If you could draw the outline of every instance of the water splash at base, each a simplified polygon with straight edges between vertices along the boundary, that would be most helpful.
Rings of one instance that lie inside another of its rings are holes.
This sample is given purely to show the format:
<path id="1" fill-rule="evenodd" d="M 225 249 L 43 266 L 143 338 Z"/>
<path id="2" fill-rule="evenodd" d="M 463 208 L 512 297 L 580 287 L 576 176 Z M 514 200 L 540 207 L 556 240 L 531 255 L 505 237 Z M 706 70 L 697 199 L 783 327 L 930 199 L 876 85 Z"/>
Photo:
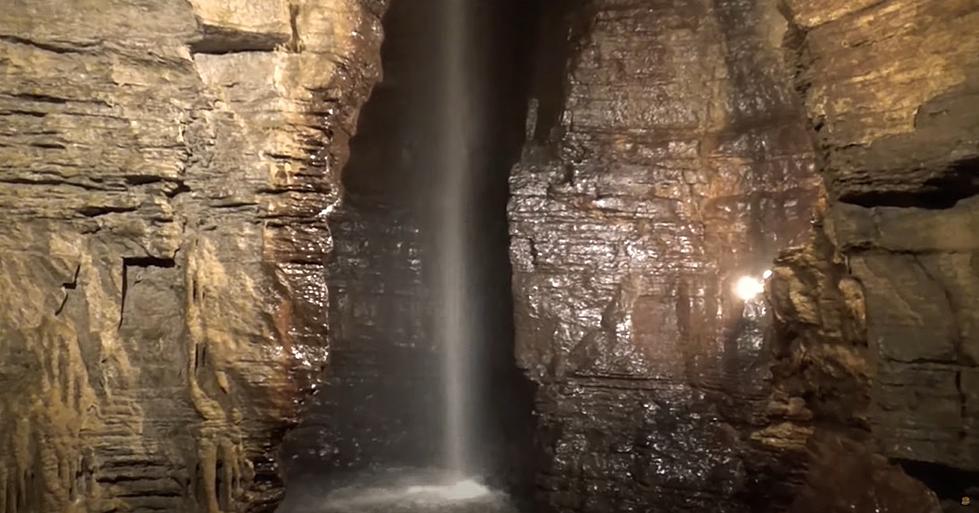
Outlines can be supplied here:
<path id="1" fill-rule="evenodd" d="M 301 496 L 289 496 L 278 513 L 495 513 L 516 513 L 517 509 L 506 494 L 492 489 L 472 478 L 457 480 L 444 472 L 421 469 L 392 469 L 380 473 L 360 476 L 342 483 L 324 481 L 319 491 L 312 486 Z"/>

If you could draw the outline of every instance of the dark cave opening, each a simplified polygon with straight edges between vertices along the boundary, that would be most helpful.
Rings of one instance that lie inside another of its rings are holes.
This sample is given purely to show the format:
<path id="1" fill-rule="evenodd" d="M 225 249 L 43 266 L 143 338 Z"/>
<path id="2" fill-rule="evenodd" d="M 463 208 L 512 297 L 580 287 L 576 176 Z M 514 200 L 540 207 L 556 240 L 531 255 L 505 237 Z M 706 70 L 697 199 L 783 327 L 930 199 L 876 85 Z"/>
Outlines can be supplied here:
<path id="1" fill-rule="evenodd" d="M 338 484 L 358 473 L 405 467 L 438 467 L 443 453 L 444 408 L 439 371 L 443 350 L 433 339 L 433 321 L 439 314 L 433 300 L 433 274 L 439 272 L 435 228 L 440 189 L 436 172 L 439 100 L 443 93 L 433 56 L 445 42 L 436 28 L 439 0 L 395 0 L 383 18 L 385 38 L 381 53 L 383 77 L 361 112 L 356 135 L 351 141 L 351 159 L 343 171 L 344 199 L 329 215 L 334 247 L 329 267 L 330 362 L 285 450 L 290 484 L 306 481 L 299 476 L 313 475 Z M 474 182 L 465 221 L 470 255 L 468 286 L 474 291 L 473 320 L 480 335 L 471 345 L 470 364 L 481 371 L 473 374 L 475 466 L 482 480 L 495 488 L 506 489 L 516 497 L 529 496 L 533 470 L 532 386 L 515 363 L 507 213 L 509 172 L 521 155 L 542 6 L 538 1 L 509 0 L 474 4 L 472 79 L 482 84 L 473 92 L 480 138 L 471 150 Z M 303 485 L 291 485 L 290 495 L 295 497 Z"/>
<path id="2" fill-rule="evenodd" d="M 979 167 L 979 158 L 970 158 L 951 163 L 944 172 L 923 181 L 916 190 L 896 190 L 868 191 L 860 194 L 842 195 L 840 201 L 868 208 L 877 207 L 897 207 L 939 210 L 952 208 L 961 200 L 971 198 L 979 194 L 979 179 L 976 172 Z"/>
<path id="3" fill-rule="evenodd" d="M 922 482 L 930 489 L 945 503 L 960 504 L 963 498 L 968 498 L 972 500 L 979 500 L 979 471 L 969 471 L 955 468 L 940 464 L 916 461 L 899 460 L 898 463 L 908 475 Z"/>

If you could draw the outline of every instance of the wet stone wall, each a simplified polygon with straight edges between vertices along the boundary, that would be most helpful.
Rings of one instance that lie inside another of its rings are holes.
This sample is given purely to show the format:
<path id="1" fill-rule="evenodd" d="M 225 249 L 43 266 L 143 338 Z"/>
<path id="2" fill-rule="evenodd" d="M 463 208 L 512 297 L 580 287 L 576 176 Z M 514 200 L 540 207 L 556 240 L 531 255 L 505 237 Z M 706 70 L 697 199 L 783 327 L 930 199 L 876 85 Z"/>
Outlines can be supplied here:
<path id="1" fill-rule="evenodd" d="M 289 456 L 296 475 L 362 469 L 373 464 L 429 466 L 435 462 L 429 455 L 438 450 L 441 438 L 435 435 L 439 385 L 438 349 L 430 337 L 431 300 L 422 275 L 423 253 L 421 227 L 424 214 L 414 192 L 425 188 L 420 184 L 430 163 L 424 139 L 434 128 L 430 122 L 412 123 L 411 114 L 422 105 L 429 105 L 433 63 L 424 61 L 425 52 L 434 50 L 434 35 L 423 30 L 434 15 L 434 1 L 413 9 L 402 1 L 395 1 L 384 15 L 385 38 L 382 48 L 382 77 L 364 107 L 351 148 L 351 160 L 342 172 L 344 190 L 339 202 L 326 214 L 330 220 L 334 249 L 327 261 L 330 356 L 329 363 L 318 376 L 317 389 L 305 405 L 302 423 L 290 436 Z"/>
<path id="2" fill-rule="evenodd" d="M 979 273 L 975 264 L 979 148 L 977 50 L 979 43 L 979 3 L 972 1 L 888 0 L 884 1 L 790 0 L 783 5 L 792 27 L 786 44 L 797 87 L 814 131 L 820 165 L 828 193 L 828 209 L 812 241 L 780 258 L 772 299 L 779 314 L 780 353 L 775 386 L 789 396 L 787 401 L 811 409 L 815 461 L 836 462 L 837 473 L 809 472 L 808 491 L 796 504 L 797 511 L 858 511 L 873 508 L 889 511 L 961 511 L 961 497 L 979 492 L 979 447 L 977 443 L 977 343 L 974 308 Z M 853 466 L 853 454 L 865 454 L 864 462 Z M 836 490 L 829 500 L 823 490 Z"/>
<path id="3" fill-rule="evenodd" d="M 764 423 L 761 405 L 767 398 L 768 354 L 762 345 L 763 303 L 738 301 L 730 287 L 743 275 L 761 277 L 774 255 L 808 227 L 817 192 L 810 138 L 780 57 L 785 22 L 770 1 L 694 0 L 678 1 L 599 0 L 554 8 L 560 21 L 543 30 L 541 48 L 562 48 L 565 57 L 550 68 L 564 71 L 539 76 L 528 129 L 532 139 L 511 175 L 510 217 L 518 363 L 540 386 L 536 399 L 538 445 L 545 459 L 536 479 L 540 501 L 555 511 L 582 512 L 617 511 L 748 511 L 754 483 L 745 451 L 751 425 Z"/>
<path id="4" fill-rule="evenodd" d="M 332 246 L 324 210 L 339 197 L 339 176 L 360 105 L 376 79 L 382 0 L 168 2 L 129 0 L 74 2 L 4 2 L 0 19 L 0 280 L 0 509 L 3 513 L 273 511 L 282 495 L 279 448 L 284 432 L 297 421 L 298 404 L 326 359 L 325 259 Z"/>
<path id="5" fill-rule="evenodd" d="M 787 3 L 798 38 L 793 48 L 801 72 L 796 79 L 815 127 L 831 204 L 828 231 L 847 261 L 849 273 L 865 288 L 867 324 L 873 381 L 869 420 L 886 456 L 979 471 L 979 399 L 979 337 L 974 327 L 979 274 L 976 269 L 979 178 L 979 56 L 978 2 L 966 0 L 939 2 L 893 0 L 876 5 L 797 1 Z"/>

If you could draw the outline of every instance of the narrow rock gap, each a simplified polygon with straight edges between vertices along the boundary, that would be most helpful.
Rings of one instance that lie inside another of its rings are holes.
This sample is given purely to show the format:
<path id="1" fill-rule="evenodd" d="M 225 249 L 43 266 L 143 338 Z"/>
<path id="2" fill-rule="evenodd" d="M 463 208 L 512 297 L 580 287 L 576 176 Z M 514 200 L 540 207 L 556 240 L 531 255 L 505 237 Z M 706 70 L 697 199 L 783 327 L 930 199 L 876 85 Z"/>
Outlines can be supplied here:
<path id="1" fill-rule="evenodd" d="M 0 41 L 2 41 L 30 46 L 43 50 L 59 54 L 77 54 L 82 53 L 90 47 L 95 45 L 80 45 L 73 43 L 74 46 L 64 46 L 52 43 L 39 41 L 32 39 L 10 35 L 0 35 Z"/>
<path id="2" fill-rule="evenodd" d="M 272 52 L 281 46 L 290 44 L 290 38 L 281 34 L 252 32 L 229 29 L 229 28 L 204 25 L 202 29 L 202 38 L 190 44 L 191 54 L 227 55 L 226 54 L 254 52 Z"/>
<path id="3" fill-rule="evenodd" d="M 298 19 L 300 12 L 300 8 L 298 4 L 290 2 L 289 7 L 291 38 L 287 46 L 288 50 L 293 53 L 299 53 L 302 48 L 302 42 L 299 34 L 298 23 Z"/>
<path id="4" fill-rule="evenodd" d="M 343 479 L 343 475 L 379 466 L 436 467 L 441 459 L 443 420 L 441 350 L 433 340 L 433 276 L 442 265 L 436 258 L 432 205 L 439 201 L 440 186 L 433 171 L 439 156 L 432 143 L 438 130 L 433 115 L 442 93 L 433 56 L 442 42 L 432 25 L 439 3 L 433 0 L 394 0 L 383 20 L 386 38 L 382 51 L 383 78 L 362 111 L 356 136 L 351 140 L 351 158 L 343 172 L 344 198 L 329 215 L 335 248 L 329 266 L 331 334 L 331 361 L 316 394 L 308 400 L 300 426 L 289 435 L 286 453 L 293 460 L 286 486 L 290 496 L 307 492 L 298 476 L 326 469 L 329 478 Z M 478 41 L 476 73 L 485 81 L 474 95 L 483 119 L 470 120 L 483 135 L 475 152 L 474 196 L 466 216 L 471 254 L 478 255 L 469 268 L 479 335 L 471 357 L 480 370 L 476 385 L 478 466 L 483 478 L 494 487 L 530 494 L 532 389 L 515 363 L 513 340 L 513 313 L 506 213 L 510 169 L 520 156 L 532 77 L 531 68 L 542 2 L 519 0 L 475 3 L 479 20 L 473 36 Z"/>
<path id="5" fill-rule="evenodd" d="M 80 272 L 81 264 L 77 264 L 71 281 L 62 284 L 62 288 L 64 293 L 64 297 L 53 315 L 57 316 L 61 314 L 67 304 L 70 295 L 69 291 L 77 289 L 78 279 Z"/>

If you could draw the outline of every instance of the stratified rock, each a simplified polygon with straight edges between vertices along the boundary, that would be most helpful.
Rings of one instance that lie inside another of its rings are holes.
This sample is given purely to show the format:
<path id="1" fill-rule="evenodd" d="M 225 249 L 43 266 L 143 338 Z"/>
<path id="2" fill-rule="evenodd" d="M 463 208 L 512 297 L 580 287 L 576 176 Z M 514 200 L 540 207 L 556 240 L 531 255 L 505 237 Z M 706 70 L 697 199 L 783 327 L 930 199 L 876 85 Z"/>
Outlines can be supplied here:
<path id="1" fill-rule="evenodd" d="M 817 417 L 823 422 L 834 422 L 841 428 L 865 430 L 869 428 L 867 413 L 872 378 L 870 356 L 867 346 L 864 288 L 849 275 L 844 259 L 826 235 L 820 222 L 813 231 L 811 240 L 805 245 L 787 249 L 776 258 L 768 286 L 768 298 L 772 308 L 773 326 L 772 338 L 773 364 L 773 403 L 767 408 L 771 418 L 811 427 L 811 421 Z"/>
<path id="2" fill-rule="evenodd" d="M 326 357 L 324 256 L 330 251 L 329 231 L 320 212 L 338 198 L 338 174 L 359 106 L 376 77 L 381 1 L 332 0 L 325 2 L 234 1 L 152 2 L 129 0 L 77 3 L 46 0 L 8 3 L 0 20 L 0 207 L 5 217 L 0 235 L 0 511 L 23 513 L 79 511 L 271 511 L 282 494 L 276 452 L 283 431 L 296 419 L 298 399 Z"/>
<path id="3" fill-rule="evenodd" d="M 806 244 L 784 250 L 775 260 L 766 291 L 772 314 L 772 327 L 768 338 L 773 361 L 771 395 L 765 409 L 766 425 L 750 434 L 753 446 L 759 456 L 753 468 L 761 485 L 770 490 L 772 500 L 762 511 L 785 511 L 790 503 L 796 508 L 828 507 L 816 491 L 834 484 L 838 474 L 825 472 L 834 460 L 849 465 L 867 465 L 874 448 L 868 447 L 869 431 L 868 411 L 872 381 L 870 352 L 867 346 L 863 288 L 848 273 L 844 259 L 825 232 L 824 222 L 818 221 L 815 225 Z M 821 443 L 825 431 L 831 432 L 833 443 Z M 857 499 L 840 495 L 841 503 Z M 858 447 L 859 456 L 848 447 Z M 832 452 L 843 447 L 848 448 L 837 453 Z M 888 474 L 900 474 L 898 468 Z"/>
<path id="4" fill-rule="evenodd" d="M 975 0 L 788 0 L 783 4 L 793 26 L 797 82 L 816 132 L 824 164 L 823 170 L 831 197 L 865 205 L 895 205 L 950 206 L 957 199 L 977 193 L 975 169 L 979 132 L 979 5 Z"/>
<path id="5" fill-rule="evenodd" d="M 534 139 L 512 174 L 510 215 L 518 362 L 538 383 L 539 440 L 546 459 L 537 479 L 542 501 L 557 511 L 699 511 L 739 512 L 751 509 L 742 499 L 752 485 L 744 442 L 751 426 L 764 418 L 768 353 L 762 348 L 763 303 L 738 301 L 730 289 L 742 275 L 761 277 L 778 249 L 807 227 L 817 190 L 809 137 L 780 60 L 780 44 L 785 25 L 772 2 L 726 0 L 665 2 L 606 0 L 566 8 L 564 25 L 552 28 L 544 47 L 564 47 L 567 59 L 550 67 L 564 68 L 563 86 L 545 74 L 536 94 L 536 115 L 528 125 Z"/>
<path id="6" fill-rule="evenodd" d="M 851 270 L 866 291 L 867 336 L 873 351 L 873 404 L 871 420 L 885 455 L 897 458 L 943 464 L 958 468 L 979 470 L 979 436 L 973 377 L 979 370 L 979 322 L 974 307 L 979 301 L 979 276 L 974 261 L 979 248 L 973 234 L 979 220 L 979 203 L 975 197 L 961 200 L 952 208 L 941 210 L 893 207 L 860 207 L 841 204 L 834 209 L 834 225 Z"/>
<path id="7" fill-rule="evenodd" d="M 935 494 L 920 482 L 911 478 L 899 467 L 863 445 L 843 437 L 827 435 L 814 438 L 809 444 L 812 458 L 807 486 L 788 510 L 788 513 L 850 513 L 854 512 L 895 513 L 940 513 L 942 509 Z"/>
<path id="8" fill-rule="evenodd" d="M 866 294 L 865 312 L 868 349 L 866 374 L 871 377 L 867 417 L 875 442 L 885 456 L 908 461 L 941 464 L 950 469 L 979 470 L 979 409 L 974 388 L 979 362 L 979 322 L 975 307 L 979 302 L 979 271 L 977 267 L 979 215 L 977 162 L 979 158 L 979 6 L 974 0 L 929 1 L 925 0 L 847 1 L 839 0 L 787 0 L 784 6 L 792 24 L 791 56 L 798 71 L 796 80 L 816 132 L 830 201 L 826 224 L 850 275 Z"/>

